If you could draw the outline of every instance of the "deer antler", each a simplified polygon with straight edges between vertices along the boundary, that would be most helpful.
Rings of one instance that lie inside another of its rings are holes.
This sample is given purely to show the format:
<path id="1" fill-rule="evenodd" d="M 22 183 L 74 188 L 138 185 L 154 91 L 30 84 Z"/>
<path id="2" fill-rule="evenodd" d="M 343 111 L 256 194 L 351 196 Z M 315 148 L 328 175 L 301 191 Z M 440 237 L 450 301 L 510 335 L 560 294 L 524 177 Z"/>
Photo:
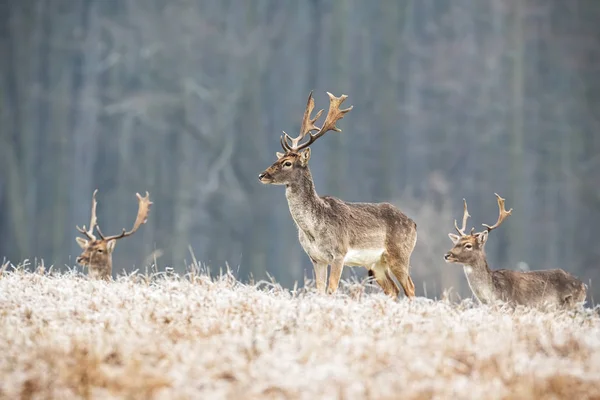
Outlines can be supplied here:
<path id="1" fill-rule="evenodd" d="M 310 116 L 314 108 L 314 101 L 311 90 L 307 103 L 300 131 L 300 135 L 295 138 L 291 138 L 286 132 L 280 139 L 281 145 L 286 152 L 293 151 L 298 151 L 308 147 L 316 140 L 327 132 L 330 131 L 342 132 L 336 125 L 336 122 L 343 118 L 345 114 L 351 110 L 353 105 L 346 109 L 340 109 L 340 105 L 345 101 L 348 96 L 344 95 L 336 97 L 328 91 L 327 93 L 330 99 L 330 106 L 324 123 L 320 129 L 314 124 L 321 115 L 324 110 L 320 110 L 314 118 Z M 300 143 L 308 133 L 309 140 L 301 144 Z M 313 134 L 309 132 L 316 130 L 319 132 Z"/>
<path id="2" fill-rule="evenodd" d="M 492 226 L 490 226 L 486 224 L 482 224 L 487 230 L 489 232 L 498 227 L 499 227 L 508 216 L 511 215 L 512 209 L 512 208 L 506 212 L 505 207 L 505 199 L 500 197 L 496 192 L 495 194 L 497 198 L 497 199 L 499 210 L 499 216 L 497 222 Z"/>
<path id="3" fill-rule="evenodd" d="M 96 195 L 99 189 L 96 189 L 93 193 L 92 199 L 91 216 L 90 224 L 87 230 L 85 224 L 81 229 L 78 225 L 76 228 L 79 232 L 83 234 L 91 240 L 97 240 L 93 233 L 94 227 L 97 226 L 96 208 L 97 206 Z"/>
<path id="4" fill-rule="evenodd" d="M 465 232 L 466 226 L 467 221 L 470 216 L 468 212 L 467 204 L 466 199 L 463 199 L 464 207 L 463 218 L 462 223 L 462 227 L 460 230 L 458 227 L 456 219 L 455 218 L 454 225 L 456 230 L 460 235 L 461 236 L 466 236 Z M 474 230 L 472 227 L 470 235 L 471 234 L 472 234 Z"/>
<path id="5" fill-rule="evenodd" d="M 323 109 L 319 110 L 314 118 L 311 118 L 312 111 L 314 110 L 314 99 L 312 95 L 314 91 L 311 91 L 308 98 L 307 103 L 302 122 L 299 136 L 295 138 L 291 138 L 284 132 L 285 138 L 291 140 L 290 148 L 298 147 L 299 142 L 310 132 L 314 130 L 319 130 L 315 123 L 320 117 L 324 111 Z M 285 143 L 288 144 L 286 139 Z M 283 135 L 282 138 L 283 141 Z"/>
<path id="6" fill-rule="evenodd" d="M 150 201 L 148 191 L 143 198 L 139 193 L 135 193 L 138 200 L 138 212 L 133 227 L 129 232 L 124 229 L 120 234 L 106 237 L 103 236 L 98 226 L 96 225 L 98 232 L 102 239 L 107 241 L 110 240 L 120 239 L 131 235 L 136 232 L 141 225 L 146 223 L 149 213 L 150 207 L 153 203 Z"/>

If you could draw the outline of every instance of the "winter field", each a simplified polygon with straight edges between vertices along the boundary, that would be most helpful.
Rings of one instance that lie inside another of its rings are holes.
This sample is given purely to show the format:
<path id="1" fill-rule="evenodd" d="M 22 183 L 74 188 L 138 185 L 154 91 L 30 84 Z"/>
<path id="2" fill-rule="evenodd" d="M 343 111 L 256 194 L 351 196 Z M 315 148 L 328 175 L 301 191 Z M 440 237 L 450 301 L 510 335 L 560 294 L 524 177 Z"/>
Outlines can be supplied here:
<path id="1" fill-rule="evenodd" d="M 469 399 L 596 399 L 600 398 L 600 321 L 597 308 L 570 312 L 481 307 L 467 300 L 459 304 L 424 299 L 391 301 L 378 290 L 364 290 L 364 285 L 344 283 L 336 296 L 319 295 L 312 289 L 289 291 L 269 282 L 245 286 L 229 275 L 211 279 L 205 275 L 189 274 L 184 277 L 166 274 L 121 277 L 112 282 L 91 281 L 79 273 L 53 274 L 17 270 L 0 275 L 0 398 L 13 399 L 121 398 L 126 399 L 256 399 L 261 398 L 284 399 L 430 399 L 434 398 Z"/>

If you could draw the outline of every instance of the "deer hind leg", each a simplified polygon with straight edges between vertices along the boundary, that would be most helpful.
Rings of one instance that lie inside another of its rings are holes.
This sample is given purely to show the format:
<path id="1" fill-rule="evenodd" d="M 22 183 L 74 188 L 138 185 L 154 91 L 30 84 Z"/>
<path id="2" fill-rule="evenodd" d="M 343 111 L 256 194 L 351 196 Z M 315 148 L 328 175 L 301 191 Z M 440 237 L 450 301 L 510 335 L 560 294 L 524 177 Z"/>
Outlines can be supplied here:
<path id="1" fill-rule="evenodd" d="M 369 272 L 369 276 L 373 276 L 386 295 L 396 298 L 399 293 L 399 288 L 391 277 L 388 267 L 384 263 L 378 262 Z"/>
<path id="2" fill-rule="evenodd" d="M 415 287 L 413 282 L 410 276 L 407 271 L 408 271 L 408 265 L 404 266 L 390 268 L 396 277 L 403 289 L 405 294 L 409 299 L 415 297 Z"/>
<path id="3" fill-rule="evenodd" d="M 392 257 L 386 255 L 389 267 L 392 272 L 402 287 L 405 294 L 408 298 L 415 297 L 415 286 L 409 274 L 409 265 L 408 260 L 405 261 L 398 258 Z"/>
<path id="4" fill-rule="evenodd" d="M 409 274 L 410 264 L 410 258 L 416 244 L 416 233 L 411 244 L 404 239 L 391 235 L 388 239 L 386 245 L 386 250 L 382 256 L 382 260 L 386 263 L 404 290 L 405 295 L 409 298 L 415 297 L 415 286 Z"/>
<path id="5" fill-rule="evenodd" d="M 368 269 L 368 276 L 370 281 L 375 280 L 375 275 L 372 269 Z"/>

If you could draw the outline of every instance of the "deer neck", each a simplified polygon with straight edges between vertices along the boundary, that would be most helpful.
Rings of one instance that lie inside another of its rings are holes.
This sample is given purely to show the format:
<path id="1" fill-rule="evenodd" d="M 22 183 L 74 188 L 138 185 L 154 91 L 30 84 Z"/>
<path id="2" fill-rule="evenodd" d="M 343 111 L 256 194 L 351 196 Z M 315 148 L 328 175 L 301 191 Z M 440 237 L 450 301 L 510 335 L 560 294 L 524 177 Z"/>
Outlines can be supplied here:
<path id="1" fill-rule="evenodd" d="M 112 254 L 105 262 L 93 264 L 89 270 L 90 275 L 96 278 L 107 278 L 112 276 Z"/>
<path id="2" fill-rule="evenodd" d="M 475 262 L 468 265 L 463 265 L 464 272 L 469 285 L 473 293 L 481 303 L 486 304 L 494 302 L 496 297 L 494 294 L 494 289 L 493 285 L 492 274 L 488 266 L 485 254 L 483 254 L 482 257 Z"/>
<path id="3" fill-rule="evenodd" d="M 286 185 L 286 196 L 290 212 L 297 226 L 309 235 L 314 231 L 317 221 L 315 217 L 323 202 L 318 195 L 314 187 L 314 184 L 310 170 L 307 167 L 301 178 Z"/>

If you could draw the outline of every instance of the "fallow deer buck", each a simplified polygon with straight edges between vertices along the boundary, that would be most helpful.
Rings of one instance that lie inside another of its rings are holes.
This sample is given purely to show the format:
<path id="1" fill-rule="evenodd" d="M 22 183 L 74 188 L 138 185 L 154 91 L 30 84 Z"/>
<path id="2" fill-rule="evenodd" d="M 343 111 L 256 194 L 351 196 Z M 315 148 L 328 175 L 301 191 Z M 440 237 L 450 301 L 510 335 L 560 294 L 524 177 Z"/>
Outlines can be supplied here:
<path id="1" fill-rule="evenodd" d="M 486 229 L 480 232 L 474 233 L 475 228 L 472 228 L 469 234 L 465 234 L 466 224 L 469 216 L 466 200 L 464 200 L 464 208 L 462 226 L 460 230 L 455 219 L 454 226 L 459 235 L 448 233 L 455 246 L 444 256 L 447 263 L 453 263 L 462 264 L 469 285 L 473 293 L 481 304 L 491 304 L 498 301 L 529 306 L 537 306 L 545 304 L 570 307 L 585 300 L 587 287 L 578 279 L 561 269 L 543 270 L 527 272 L 519 272 L 505 269 L 497 270 L 489 270 L 484 247 L 488 237 L 489 232 L 499 227 L 507 217 L 511 215 L 512 209 L 505 211 L 505 200 L 496 194 L 499 210 L 499 216 L 497 222 L 491 226 L 483 224 Z"/>
<path id="2" fill-rule="evenodd" d="M 112 256 L 117 240 L 127 237 L 135 233 L 141 225 L 146 223 L 151 205 L 154 204 L 150 201 L 148 191 L 143 198 L 138 192 L 136 195 L 138 202 L 138 212 L 133 227 L 129 232 L 124 229 L 120 234 L 109 236 L 104 236 L 97 223 L 96 210 L 97 205 L 96 196 L 98 190 L 96 189 L 93 193 L 90 224 L 87 230 L 84 224 L 83 228 L 75 227 L 78 231 L 87 237 L 87 239 L 76 237 L 76 241 L 83 250 L 81 254 L 76 260 L 80 265 L 88 267 L 89 275 L 94 278 L 105 279 L 110 279 L 112 276 Z M 98 239 L 94 234 L 94 227 L 98 234 Z"/>
<path id="3" fill-rule="evenodd" d="M 293 139 L 284 132 L 280 139 L 281 145 L 285 153 L 277 153 L 277 161 L 258 176 L 263 184 L 285 185 L 289 210 L 298 228 L 300 243 L 314 265 L 317 289 L 324 293 L 327 279 L 327 266 L 332 265 L 326 293 L 332 294 L 337 290 L 344 265 L 366 267 L 386 294 L 396 297 L 400 290 L 391 276 L 396 276 L 407 297 L 414 297 L 414 284 L 409 274 L 409 261 L 417 240 L 416 223 L 390 203 L 350 203 L 334 197 L 317 195 L 308 163 L 311 153 L 309 146 L 329 131 L 342 132 L 335 124 L 353 108 L 339 109 L 348 96 L 336 97 L 328 92 L 330 104 L 326 119 L 321 127 L 314 125 L 324 110 L 320 110 L 313 119 L 314 100 L 311 92 L 308 99 L 299 135 Z M 308 136 L 308 140 L 301 143 Z"/>

